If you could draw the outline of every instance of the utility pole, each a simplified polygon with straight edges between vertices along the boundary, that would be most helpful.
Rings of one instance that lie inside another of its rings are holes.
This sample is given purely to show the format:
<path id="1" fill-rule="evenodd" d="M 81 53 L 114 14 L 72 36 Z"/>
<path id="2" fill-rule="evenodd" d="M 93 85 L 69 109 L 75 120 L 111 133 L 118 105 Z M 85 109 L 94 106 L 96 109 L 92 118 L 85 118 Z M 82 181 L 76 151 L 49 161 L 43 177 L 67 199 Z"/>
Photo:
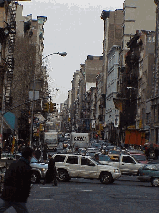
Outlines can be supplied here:
<path id="1" fill-rule="evenodd" d="M 5 109 L 5 89 L 3 85 L 3 92 L 2 90 L 3 95 L 2 100 L 2 105 L 1 118 L 1 122 L 0 137 L 0 148 L 3 148 L 3 125 L 4 121 L 3 123 L 3 117 Z"/>
<path id="2" fill-rule="evenodd" d="M 30 134 L 30 141 L 29 145 L 31 148 L 32 144 L 33 132 L 33 117 L 34 107 L 35 93 L 35 72 L 34 70 L 34 74 L 33 87 L 33 98 L 31 108 L 32 112 L 31 113 L 31 121 Z"/>

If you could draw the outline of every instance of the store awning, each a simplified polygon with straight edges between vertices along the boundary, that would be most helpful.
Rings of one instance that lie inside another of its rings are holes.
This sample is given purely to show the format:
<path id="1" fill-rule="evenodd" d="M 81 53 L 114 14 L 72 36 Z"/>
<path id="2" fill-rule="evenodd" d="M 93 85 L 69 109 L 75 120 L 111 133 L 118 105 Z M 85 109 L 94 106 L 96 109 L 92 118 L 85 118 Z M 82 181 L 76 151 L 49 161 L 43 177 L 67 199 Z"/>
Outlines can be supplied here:
<path id="1" fill-rule="evenodd" d="M 8 126 L 11 130 L 15 130 L 16 126 L 16 118 L 15 114 L 11 113 L 12 112 L 8 112 L 3 115 L 4 121 Z"/>

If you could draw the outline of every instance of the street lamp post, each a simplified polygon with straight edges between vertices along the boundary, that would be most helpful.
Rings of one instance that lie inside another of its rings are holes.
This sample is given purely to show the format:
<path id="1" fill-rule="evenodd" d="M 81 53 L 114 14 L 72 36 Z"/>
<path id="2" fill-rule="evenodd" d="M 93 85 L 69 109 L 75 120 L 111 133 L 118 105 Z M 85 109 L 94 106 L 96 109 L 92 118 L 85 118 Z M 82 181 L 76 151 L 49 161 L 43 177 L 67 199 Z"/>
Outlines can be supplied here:
<path id="1" fill-rule="evenodd" d="M 34 72 L 33 87 L 33 99 L 31 109 L 32 109 L 31 120 L 30 136 L 30 143 L 29 144 L 31 148 L 32 145 L 32 141 L 33 135 L 32 137 L 33 133 L 33 121 L 34 107 L 35 92 L 35 72 Z M 52 55 L 57 54 L 64 57 L 68 54 L 65 52 L 59 52 L 55 53 L 52 53 L 48 55 L 41 59 L 43 60 Z"/>
<path id="2" fill-rule="evenodd" d="M 48 57 L 52 55 L 57 54 L 64 57 L 68 54 L 65 52 L 58 52 L 56 53 L 52 53 L 48 55 L 41 59 L 43 60 Z"/>

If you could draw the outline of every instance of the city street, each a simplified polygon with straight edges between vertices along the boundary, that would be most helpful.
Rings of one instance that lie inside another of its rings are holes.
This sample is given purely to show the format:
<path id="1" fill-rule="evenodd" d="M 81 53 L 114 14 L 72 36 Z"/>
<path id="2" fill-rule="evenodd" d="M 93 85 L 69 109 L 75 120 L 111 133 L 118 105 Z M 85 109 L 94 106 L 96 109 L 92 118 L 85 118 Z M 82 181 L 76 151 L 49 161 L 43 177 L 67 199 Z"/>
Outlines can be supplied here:
<path id="1" fill-rule="evenodd" d="M 159 187 L 151 187 L 151 184 L 147 182 L 139 182 L 135 176 L 123 176 L 112 184 L 108 185 L 103 185 L 97 180 L 77 179 L 73 179 L 69 182 L 59 182 L 57 187 L 54 187 L 50 184 L 43 185 L 39 184 L 36 184 L 32 186 L 31 194 L 29 199 L 27 205 L 29 212 L 34 213 L 50 212 L 59 213 L 84 213 L 82 212 L 91 213 L 101 213 L 105 212 L 114 213 L 143 213 L 141 212 L 150 213 L 159 213 Z M 13 208 L 10 208 L 6 213 L 11 213 L 15 212 Z"/>

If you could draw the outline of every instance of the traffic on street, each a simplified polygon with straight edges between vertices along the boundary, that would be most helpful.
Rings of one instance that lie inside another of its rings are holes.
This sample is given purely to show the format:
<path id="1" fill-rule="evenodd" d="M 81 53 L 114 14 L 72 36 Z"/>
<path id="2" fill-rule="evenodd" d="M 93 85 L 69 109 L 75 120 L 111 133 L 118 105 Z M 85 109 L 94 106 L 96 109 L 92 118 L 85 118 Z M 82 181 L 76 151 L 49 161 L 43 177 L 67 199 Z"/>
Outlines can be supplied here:
<path id="1" fill-rule="evenodd" d="M 68 182 L 59 182 L 57 187 L 52 186 L 51 184 L 47 184 L 44 186 L 40 184 L 34 184 L 32 187 L 31 194 L 28 200 L 27 204 L 29 212 L 35 212 L 39 213 L 46 212 L 56 212 L 63 213 L 67 212 L 69 213 L 76 212 L 74 213 L 91 212 L 95 213 L 100 212 L 108 213 L 107 212 L 115 213 L 114 212 L 122 213 L 120 212 L 128 212 L 137 213 L 144 212 L 148 213 L 152 212 L 157 213 L 159 212 L 159 189 L 151 186 L 148 182 L 139 182 L 135 176 L 123 176 L 115 182 L 109 185 L 101 185 L 99 181 L 97 180 L 78 179 L 74 178 Z"/>
<path id="2" fill-rule="evenodd" d="M 80 142 L 82 146 L 78 147 L 78 141 L 73 150 L 72 146 L 71 139 L 67 137 L 67 144 L 62 135 L 61 135 L 56 148 L 52 149 L 47 148 L 45 154 L 44 151 L 45 147 L 34 147 L 33 156 L 30 163 L 32 174 L 31 180 L 32 182 L 32 186 L 28 200 L 27 205 L 29 212 L 47 212 L 52 210 L 52 212 L 96 212 L 108 212 L 108 208 L 112 212 L 150 212 L 158 212 L 159 192 L 159 179 L 159 161 L 157 157 L 153 158 L 147 158 L 145 152 L 145 147 L 136 149 L 131 146 L 127 148 L 113 145 L 102 140 L 94 140 L 93 138 L 89 140 L 88 148 L 82 147 L 83 140 Z M 52 178 L 43 185 L 43 182 L 47 173 L 49 160 L 48 156 L 51 156 L 55 163 L 57 173 L 56 176 L 58 183 L 55 187 L 52 183 Z M 14 161 L 15 157 L 20 159 L 22 155 L 20 151 L 14 155 L 8 155 L 4 153 L 0 156 L 2 161 L 8 158 L 8 161 Z M 134 155 L 146 157 L 145 162 L 142 162 L 140 157 L 137 159 Z M 35 153 L 37 149 L 39 152 Z"/>
<path id="3" fill-rule="evenodd" d="M 67 1 L 19 0 L 0 0 L 0 212 L 37 213 L 130 213 L 159 213 L 159 207 L 159 0 L 147 0 L 79 1 L 71 0 Z"/>

